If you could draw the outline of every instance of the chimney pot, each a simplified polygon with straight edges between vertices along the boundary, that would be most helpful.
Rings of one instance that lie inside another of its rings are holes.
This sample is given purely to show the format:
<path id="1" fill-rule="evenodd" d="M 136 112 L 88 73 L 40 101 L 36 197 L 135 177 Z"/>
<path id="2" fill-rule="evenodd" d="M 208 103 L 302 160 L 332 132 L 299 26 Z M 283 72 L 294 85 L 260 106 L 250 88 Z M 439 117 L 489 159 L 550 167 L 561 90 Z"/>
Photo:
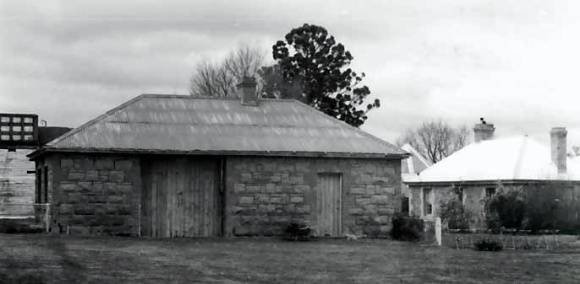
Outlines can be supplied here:
<path id="1" fill-rule="evenodd" d="M 255 78 L 251 77 L 244 76 L 242 82 L 237 85 L 239 96 L 241 100 L 241 104 L 243 105 L 258 106 L 258 96 L 256 87 L 257 85 Z"/>
<path id="2" fill-rule="evenodd" d="M 557 166 L 558 174 L 565 174 L 567 171 L 567 157 L 566 153 L 567 149 L 567 131 L 565 127 L 553 127 L 550 132 L 551 142 L 551 158 L 553 163 Z"/>
<path id="3" fill-rule="evenodd" d="M 495 129 L 494 125 L 486 122 L 483 118 L 480 118 L 481 123 L 475 125 L 473 129 L 474 133 L 474 142 L 478 142 L 491 139 L 493 137 Z"/>

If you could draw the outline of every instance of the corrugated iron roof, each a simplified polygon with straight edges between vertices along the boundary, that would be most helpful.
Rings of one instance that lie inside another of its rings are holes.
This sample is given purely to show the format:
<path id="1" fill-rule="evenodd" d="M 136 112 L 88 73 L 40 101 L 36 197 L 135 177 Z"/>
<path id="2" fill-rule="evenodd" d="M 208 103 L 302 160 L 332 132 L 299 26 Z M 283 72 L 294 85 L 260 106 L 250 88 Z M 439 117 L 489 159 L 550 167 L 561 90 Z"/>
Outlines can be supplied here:
<path id="1" fill-rule="evenodd" d="M 392 156 L 400 158 L 406 155 L 404 151 L 378 138 L 324 114 L 304 104 L 294 100 L 261 99 L 259 106 L 243 106 L 238 99 L 183 96 L 173 95 L 141 95 L 50 142 L 41 151 L 146 152 L 208 154 L 215 153 L 244 154 L 355 156 L 376 157 Z"/>
<path id="2" fill-rule="evenodd" d="M 473 143 L 456 152 L 423 171 L 419 175 L 418 179 L 408 182 L 454 182 L 477 181 L 520 180 L 580 180 L 580 163 L 571 159 L 567 159 L 567 174 L 558 174 L 556 165 L 552 162 L 550 148 L 541 144 L 526 136 L 489 140 Z"/>

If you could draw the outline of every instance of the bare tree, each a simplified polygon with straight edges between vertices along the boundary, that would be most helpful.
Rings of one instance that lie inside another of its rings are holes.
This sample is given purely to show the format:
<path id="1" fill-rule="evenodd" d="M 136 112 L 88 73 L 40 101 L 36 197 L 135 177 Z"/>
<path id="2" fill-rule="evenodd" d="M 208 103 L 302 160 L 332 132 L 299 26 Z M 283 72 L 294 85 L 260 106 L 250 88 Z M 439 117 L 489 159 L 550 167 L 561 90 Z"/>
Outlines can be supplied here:
<path id="1" fill-rule="evenodd" d="M 235 90 L 234 78 L 228 75 L 225 68 L 207 61 L 202 61 L 196 65 L 195 75 L 190 80 L 190 94 L 196 96 L 209 96 L 226 97 L 231 95 Z"/>
<path id="2" fill-rule="evenodd" d="M 223 65 L 227 71 L 235 78 L 238 80 L 246 76 L 255 76 L 264 63 L 264 56 L 265 52 L 261 49 L 243 45 L 238 48 L 238 49 L 231 52 L 224 61 Z"/>
<path id="3" fill-rule="evenodd" d="M 435 163 L 457 151 L 469 143 L 470 131 L 467 127 L 463 126 L 458 128 L 454 128 L 441 120 L 437 121 L 424 122 L 418 129 L 409 129 L 405 131 L 404 135 L 399 138 L 397 144 L 401 145 L 407 143 L 408 143 L 432 162 Z"/>
<path id="4" fill-rule="evenodd" d="M 455 129 L 455 136 L 454 134 L 455 139 L 453 140 L 454 144 L 453 149 L 454 149 L 453 153 L 454 152 L 461 149 L 470 143 L 470 139 L 468 138 L 472 137 L 472 135 L 471 130 L 466 126 L 464 125 L 460 127 Z"/>
<path id="5" fill-rule="evenodd" d="M 218 63 L 213 63 L 206 60 L 201 61 L 196 65 L 194 73 L 190 80 L 190 95 L 197 96 L 210 96 L 223 97 L 236 96 L 236 84 L 245 76 L 255 76 L 262 65 L 264 61 L 264 51 L 260 49 L 243 45 L 232 51 L 223 60 Z"/>

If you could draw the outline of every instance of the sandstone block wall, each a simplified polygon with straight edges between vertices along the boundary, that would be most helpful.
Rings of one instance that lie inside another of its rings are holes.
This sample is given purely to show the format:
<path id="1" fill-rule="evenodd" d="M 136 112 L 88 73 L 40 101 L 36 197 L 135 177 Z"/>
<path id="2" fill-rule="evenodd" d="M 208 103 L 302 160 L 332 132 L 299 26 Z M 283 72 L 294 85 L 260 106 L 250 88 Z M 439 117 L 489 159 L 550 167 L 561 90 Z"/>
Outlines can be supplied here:
<path id="1" fill-rule="evenodd" d="M 225 235 L 281 235 L 285 227 L 292 221 L 304 221 L 316 229 L 316 191 L 319 185 L 319 173 L 342 173 L 342 233 L 365 234 L 372 237 L 386 235 L 390 231 L 392 214 L 400 210 L 400 161 L 364 159 L 285 158 L 277 157 L 228 157 L 226 173 L 226 214 Z"/>
<path id="2" fill-rule="evenodd" d="M 547 200 L 559 200 L 560 212 L 558 218 L 560 224 L 573 223 L 578 221 L 580 214 L 580 184 L 576 182 L 547 181 L 536 183 L 530 183 L 524 182 L 520 183 L 466 184 L 460 185 L 463 189 L 463 203 L 465 208 L 471 212 L 472 216 L 470 223 L 471 228 L 483 229 L 486 227 L 485 220 L 486 188 L 495 188 L 497 192 L 521 191 L 526 198 L 537 198 Z M 433 209 L 434 213 L 432 216 L 421 216 L 422 196 L 422 187 L 416 186 L 411 186 L 411 215 L 420 216 L 424 219 L 428 220 L 432 220 L 439 215 L 440 207 L 441 203 L 457 197 L 457 194 L 452 184 L 447 184 L 438 186 L 425 186 L 432 188 L 434 199 Z"/>
<path id="3" fill-rule="evenodd" d="M 51 203 L 52 231 L 68 232 L 77 234 L 137 235 L 139 231 L 139 215 L 141 187 L 141 177 L 140 162 L 137 158 L 112 156 L 52 155 L 45 160 L 49 170 L 49 202 Z"/>
<path id="4" fill-rule="evenodd" d="M 386 236 L 391 228 L 391 218 L 400 208 L 400 160 L 356 159 L 292 158 L 270 157 L 226 157 L 225 181 L 224 236 L 280 235 L 291 221 L 305 221 L 316 230 L 317 192 L 320 185 L 319 174 L 339 172 L 342 176 L 342 233 L 365 234 L 370 237 Z M 105 155 L 50 154 L 38 163 L 38 167 L 48 166 L 48 200 L 51 204 L 52 230 L 80 234 L 138 235 L 139 231 L 142 186 L 140 161 L 138 157 Z"/>
<path id="5" fill-rule="evenodd" d="M 410 213 L 410 215 L 422 217 L 424 219 L 433 221 L 435 217 L 440 216 L 440 210 L 441 204 L 452 199 L 458 198 L 458 194 L 453 185 L 447 184 L 448 185 L 434 186 L 426 186 L 432 188 L 433 202 L 433 214 L 430 216 L 422 216 L 423 196 L 422 187 L 418 187 L 414 186 L 410 187 L 411 193 L 411 197 L 410 202 L 412 203 Z M 462 186 L 463 192 L 463 203 L 465 208 L 471 212 L 472 216 L 470 223 L 473 228 L 480 228 L 485 226 L 484 219 L 485 193 L 485 187 L 495 187 L 495 185 L 466 185 Z"/>

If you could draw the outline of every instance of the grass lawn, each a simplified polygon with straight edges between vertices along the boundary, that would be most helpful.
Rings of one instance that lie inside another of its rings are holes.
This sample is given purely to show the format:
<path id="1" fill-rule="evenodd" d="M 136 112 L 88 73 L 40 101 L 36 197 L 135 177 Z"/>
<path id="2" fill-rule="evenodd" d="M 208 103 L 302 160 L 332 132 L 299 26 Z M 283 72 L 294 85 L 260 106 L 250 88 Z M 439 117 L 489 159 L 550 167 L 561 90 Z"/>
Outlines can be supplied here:
<path id="1" fill-rule="evenodd" d="M 312 242 L 287 242 L 274 239 L 199 239 L 143 240 L 127 238 L 85 238 L 41 235 L 0 235 L 0 283 L 9 283 L 15 279 L 32 283 L 249 283 L 429 283 L 437 282 L 474 283 L 488 282 L 493 283 L 580 283 L 580 247 L 556 250 L 481 252 L 470 250 L 461 250 L 385 240 L 327 240 Z"/>

